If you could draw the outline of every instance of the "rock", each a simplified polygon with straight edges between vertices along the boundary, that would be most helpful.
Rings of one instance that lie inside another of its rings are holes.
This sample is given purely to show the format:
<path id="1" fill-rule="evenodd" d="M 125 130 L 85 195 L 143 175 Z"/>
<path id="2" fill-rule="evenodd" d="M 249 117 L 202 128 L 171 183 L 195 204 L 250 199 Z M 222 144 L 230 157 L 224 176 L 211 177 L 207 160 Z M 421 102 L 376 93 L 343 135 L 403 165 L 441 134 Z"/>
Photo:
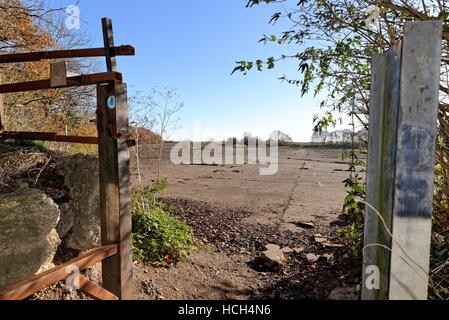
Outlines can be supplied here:
<path id="1" fill-rule="evenodd" d="M 299 222 L 297 223 L 298 227 L 305 229 L 315 229 L 315 224 L 312 222 Z"/>
<path id="2" fill-rule="evenodd" d="M 66 247 L 70 249 L 82 251 L 90 250 L 99 246 L 101 241 L 101 226 L 99 202 L 99 187 L 98 160 L 96 157 L 78 154 L 74 156 L 68 156 L 61 161 L 61 167 L 63 168 L 65 179 L 65 184 L 70 192 L 70 200 L 68 206 L 62 212 L 61 221 L 58 227 L 58 231 L 63 239 Z"/>
<path id="3" fill-rule="evenodd" d="M 265 247 L 267 250 L 263 252 L 259 260 L 263 262 L 265 266 L 269 267 L 270 269 L 274 271 L 278 271 L 282 265 L 286 264 L 286 259 L 284 254 L 280 247 L 276 245 L 270 244 Z"/>
<path id="4" fill-rule="evenodd" d="M 334 255 L 332 254 L 326 254 L 321 257 L 325 259 L 326 259 L 327 262 L 333 262 L 334 259 Z"/>
<path id="5" fill-rule="evenodd" d="M 269 245 L 265 245 L 265 249 L 268 250 L 272 250 L 276 251 L 277 250 L 281 250 L 280 246 L 272 244 L 267 244 Z"/>
<path id="6" fill-rule="evenodd" d="M 343 287 L 341 288 L 337 288 L 332 291 L 328 298 L 328 300 L 335 300 L 339 301 L 348 300 L 359 300 L 359 295 L 358 291 L 354 288 Z"/>
<path id="7" fill-rule="evenodd" d="M 308 253 L 310 254 L 306 254 L 306 257 L 309 263 L 314 263 L 318 261 L 321 257 L 321 256 L 313 254 L 314 253 Z"/>
<path id="8" fill-rule="evenodd" d="M 60 238 L 63 239 L 66 237 L 73 227 L 75 215 L 73 211 L 69 210 L 69 205 L 68 203 L 64 203 L 59 206 L 59 208 L 61 212 L 61 218 L 59 223 L 56 229 Z"/>
<path id="9" fill-rule="evenodd" d="M 294 253 L 299 254 L 304 252 L 305 250 L 305 248 L 303 247 L 298 247 L 293 249 Z"/>
<path id="10" fill-rule="evenodd" d="M 328 241 L 327 239 L 319 236 L 316 236 L 314 239 L 316 243 L 321 244 L 327 243 Z"/>
<path id="11" fill-rule="evenodd" d="M 285 254 L 294 253 L 294 250 L 289 247 L 284 247 L 286 248 L 282 248 L 281 251 Z"/>
<path id="12" fill-rule="evenodd" d="M 60 219 L 60 212 L 53 200 L 46 196 L 43 192 L 36 189 L 31 189 L 26 185 L 22 185 L 17 191 L 0 196 L 0 287 L 7 286 L 26 279 L 53 267 L 53 260 L 61 241 L 55 229 Z"/>

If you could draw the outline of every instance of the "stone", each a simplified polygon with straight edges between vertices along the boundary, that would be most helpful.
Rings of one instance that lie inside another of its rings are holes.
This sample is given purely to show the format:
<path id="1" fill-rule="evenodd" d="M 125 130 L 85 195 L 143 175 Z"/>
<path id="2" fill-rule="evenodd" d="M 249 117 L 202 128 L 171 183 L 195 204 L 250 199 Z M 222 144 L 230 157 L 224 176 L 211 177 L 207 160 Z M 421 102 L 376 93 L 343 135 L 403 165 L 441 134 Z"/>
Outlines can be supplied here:
<path id="1" fill-rule="evenodd" d="M 56 203 L 41 191 L 36 189 L 31 189 L 26 185 L 22 185 L 19 189 L 12 193 L 0 195 L 0 287 L 7 286 L 21 281 L 54 267 L 53 262 L 56 253 L 61 241 L 56 231 L 56 227 L 60 219 L 60 212 Z"/>
<path id="2" fill-rule="evenodd" d="M 304 252 L 305 250 L 305 248 L 303 247 L 298 247 L 293 249 L 294 253 L 299 254 Z"/>
<path id="3" fill-rule="evenodd" d="M 267 250 L 263 252 L 259 259 L 261 261 L 268 267 L 272 270 L 274 271 L 278 271 L 282 265 L 283 266 L 286 262 L 286 259 L 284 254 L 280 247 L 276 245 L 270 244 L 265 247 Z"/>
<path id="4" fill-rule="evenodd" d="M 101 227 L 99 191 L 98 158 L 91 156 L 79 154 L 66 157 L 61 160 L 60 165 L 64 172 L 65 180 L 65 184 L 69 191 L 70 200 L 67 207 L 62 210 L 61 222 L 58 226 L 58 231 L 63 239 L 65 246 L 70 249 L 81 251 L 89 250 L 100 246 L 101 242 Z"/>
<path id="5" fill-rule="evenodd" d="M 316 237 L 315 238 L 315 242 L 319 244 L 323 244 L 328 242 L 329 241 L 325 238 L 318 236 Z"/>
<path id="6" fill-rule="evenodd" d="M 59 206 L 59 207 L 61 214 L 61 218 L 59 223 L 56 229 L 60 238 L 63 239 L 67 236 L 73 227 L 75 215 L 73 211 L 69 210 L 69 205 L 68 203 L 64 203 Z"/>
<path id="7" fill-rule="evenodd" d="M 269 245 L 265 245 L 265 249 L 267 250 L 271 250 L 276 251 L 281 250 L 280 246 L 273 244 L 267 244 Z"/>
<path id="8" fill-rule="evenodd" d="M 334 260 L 334 255 L 332 254 L 326 254 L 322 256 L 325 260 L 326 259 L 327 262 L 333 262 Z"/>
<path id="9" fill-rule="evenodd" d="M 282 248 L 281 251 L 285 254 L 295 253 L 294 252 L 294 250 L 293 249 L 289 247 L 284 247 L 286 248 Z"/>
<path id="10" fill-rule="evenodd" d="M 308 253 L 310 254 L 306 254 L 306 257 L 309 263 L 314 263 L 318 261 L 321 257 L 321 256 L 313 254 L 314 253 Z"/>
<path id="11" fill-rule="evenodd" d="M 297 223 L 298 227 L 305 229 L 315 229 L 315 224 L 311 222 L 299 222 Z"/>
<path id="12" fill-rule="evenodd" d="M 332 291 L 328 298 L 328 300 L 341 301 L 346 301 L 359 300 L 359 294 L 358 290 L 354 288 L 343 287 L 341 288 L 337 288 Z"/>

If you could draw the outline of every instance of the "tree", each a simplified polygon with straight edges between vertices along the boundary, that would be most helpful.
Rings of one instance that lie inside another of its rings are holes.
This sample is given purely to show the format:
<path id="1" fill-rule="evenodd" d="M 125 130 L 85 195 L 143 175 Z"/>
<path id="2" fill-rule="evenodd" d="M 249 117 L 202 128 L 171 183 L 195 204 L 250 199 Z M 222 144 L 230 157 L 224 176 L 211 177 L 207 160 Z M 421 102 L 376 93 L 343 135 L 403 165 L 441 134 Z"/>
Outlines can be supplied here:
<path id="1" fill-rule="evenodd" d="M 280 0 L 249 0 L 246 6 L 251 7 L 263 4 L 282 4 L 283 8 L 273 14 L 270 23 L 275 23 L 282 19 L 290 22 L 292 27 L 278 35 L 264 35 L 260 42 L 282 45 L 295 45 L 298 49 L 297 53 L 253 61 L 239 61 L 234 70 L 246 73 L 255 66 L 261 71 L 265 68 L 271 69 L 284 60 L 291 59 L 297 61 L 301 77 L 292 79 L 285 75 L 281 79 L 299 88 L 302 94 L 309 92 L 324 94 L 324 98 L 321 104 L 325 114 L 316 117 L 316 133 L 321 131 L 334 122 L 334 115 L 341 112 L 354 117 L 367 129 L 369 125 L 369 95 L 371 71 L 370 66 L 372 56 L 386 51 L 401 40 L 404 23 L 411 21 L 443 20 L 443 45 L 441 65 L 441 73 L 439 127 L 440 132 L 438 140 L 435 200 L 435 231 L 444 233 L 448 237 L 447 219 L 449 196 L 449 117 L 449 0 L 296 0 L 292 1 Z M 361 138 L 366 135 L 366 130 Z"/>
<path id="2" fill-rule="evenodd" d="M 21 93 L 5 95 L 4 100 L 6 126 L 8 130 L 27 131 L 50 131 L 62 134 L 83 135 L 96 135 L 96 127 L 88 121 L 94 117 L 95 105 L 93 99 L 95 95 L 92 88 L 79 88 L 74 88 Z M 66 14 L 64 8 L 51 8 L 46 5 L 47 1 L 39 0 L 28 1 L 8 0 L 0 0 L 0 54 L 28 51 L 34 51 L 58 49 L 66 49 L 82 46 L 89 42 L 89 38 L 84 33 L 67 29 L 65 25 Z M 5 82 L 20 82 L 48 78 L 50 62 L 44 61 L 24 63 L 8 64 L 0 66 L 0 74 Z M 87 73 L 96 69 L 96 65 L 93 59 L 71 59 L 68 64 L 68 70 L 78 73 Z"/>
<path id="3" fill-rule="evenodd" d="M 327 143 L 330 137 L 330 133 L 326 130 L 322 130 L 320 131 L 316 131 L 314 132 L 311 140 L 312 140 L 312 143 L 320 143 L 324 144 Z"/>
<path id="4" fill-rule="evenodd" d="M 288 135 L 279 130 L 275 131 L 273 131 L 270 135 L 269 141 L 277 141 L 283 143 L 289 143 L 293 142 L 292 138 Z"/>
<path id="5" fill-rule="evenodd" d="M 246 6 L 251 7 L 263 4 L 281 4 L 286 8 L 273 14 L 270 23 L 274 24 L 282 19 L 290 22 L 292 27 L 279 35 L 264 35 L 260 41 L 264 43 L 272 43 L 282 46 L 296 45 L 300 50 L 295 54 L 286 55 L 253 61 L 240 61 L 234 71 L 248 72 L 255 66 L 261 71 L 265 67 L 272 69 L 276 64 L 288 59 L 296 60 L 301 74 L 300 79 L 291 79 L 284 75 L 281 79 L 298 87 L 302 94 L 312 91 L 316 94 L 323 93 L 325 97 L 320 105 L 326 110 L 324 116 L 315 118 L 318 127 L 327 126 L 329 114 L 342 112 L 352 114 L 366 127 L 368 126 L 368 110 L 370 79 L 370 67 L 371 57 L 390 48 L 401 39 L 403 26 L 406 21 L 442 19 L 446 24 L 449 17 L 449 1 L 445 0 L 426 1 L 356 0 L 303 0 L 299 1 L 277 0 L 249 0 Z M 443 72 L 446 76 L 449 62 L 447 41 L 449 37 L 448 24 L 444 32 L 444 44 L 442 66 Z M 442 96 L 447 96 L 449 89 L 448 78 L 444 76 L 445 82 L 441 89 Z M 449 111 L 449 105 L 442 102 L 441 107 L 444 112 Z M 441 121 L 448 123 L 447 116 L 441 115 Z M 292 9 L 286 9 L 288 4 Z M 372 20 L 374 16 L 379 19 Z"/>
<path id="6" fill-rule="evenodd" d="M 161 141 L 159 151 L 157 173 L 157 181 L 160 178 L 161 164 L 163 153 L 165 140 L 168 138 L 169 131 L 176 128 L 175 127 L 179 119 L 174 117 L 185 105 L 179 101 L 180 98 L 176 90 L 177 89 L 171 89 L 165 88 L 162 90 L 155 88 L 153 91 L 153 95 L 152 106 L 154 107 L 156 119 L 159 129 L 158 133 L 161 137 Z"/>
<path id="7" fill-rule="evenodd" d="M 441 178 L 437 180 L 438 195 L 441 199 L 441 204 L 435 204 L 440 210 L 449 211 L 444 204 L 449 202 L 449 189 L 445 186 L 449 185 L 449 65 L 449 0 L 325 0 L 248 0 L 247 6 L 252 7 L 263 4 L 282 5 L 281 11 L 275 12 L 269 22 L 274 24 L 281 20 L 290 22 L 292 27 L 278 35 L 264 35 L 260 42 L 283 46 L 294 46 L 298 48 L 297 53 L 253 61 L 239 61 L 234 70 L 245 73 L 257 67 L 261 72 L 264 68 L 271 69 L 284 60 L 291 59 L 297 61 L 300 77 L 291 79 L 286 74 L 280 78 L 285 82 L 297 86 L 302 94 L 312 92 L 316 95 L 320 93 L 325 96 L 321 104 L 324 114 L 315 117 L 315 131 L 320 131 L 336 122 L 334 114 L 343 113 L 356 118 L 366 130 L 369 124 L 369 95 L 371 72 L 370 64 L 373 55 L 384 52 L 399 42 L 402 36 L 404 24 L 408 21 L 423 21 L 439 19 L 443 21 L 443 45 L 441 67 L 439 127 L 440 131 L 437 155 Z"/>

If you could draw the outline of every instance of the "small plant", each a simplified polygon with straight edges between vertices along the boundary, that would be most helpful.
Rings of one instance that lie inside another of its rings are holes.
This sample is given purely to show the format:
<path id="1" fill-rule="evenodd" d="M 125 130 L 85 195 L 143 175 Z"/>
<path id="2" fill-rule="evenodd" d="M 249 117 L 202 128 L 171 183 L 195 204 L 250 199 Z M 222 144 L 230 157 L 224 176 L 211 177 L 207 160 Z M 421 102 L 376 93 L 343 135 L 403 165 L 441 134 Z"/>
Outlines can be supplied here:
<path id="1" fill-rule="evenodd" d="M 361 262 L 363 255 L 363 224 L 356 224 L 354 223 L 346 227 L 339 229 L 338 232 L 340 236 L 348 247 L 350 248 L 353 257 L 357 262 Z"/>
<path id="2" fill-rule="evenodd" d="M 360 203 L 359 199 L 365 199 L 366 193 L 366 187 L 363 181 L 363 178 L 357 173 L 357 166 L 366 166 L 363 162 L 359 160 L 356 153 L 353 149 L 349 154 L 342 154 L 342 160 L 349 158 L 351 159 L 350 170 L 351 174 L 347 179 L 343 181 L 347 190 L 347 195 L 344 201 L 344 209 L 349 217 L 350 225 L 346 227 L 339 229 L 338 232 L 340 236 L 350 249 L 352 253 L 352 255 L 356 262 L 361 263 L 363 257 L 364 227 L 364 205 Z"/>
<path id="3" fill-rule="evenodd" d="M 194 246 L 193 233 L 193 228 L 172 216 L 170 212 L 175 208 L 166 206 L 159 201 L 160 197 L 165 191 L 167 187 L 167 179 L 157 180 L 151 187 L 147 187 L 140 191 L 134 193 L 132 206 L 133 224 L 133 253 L 135 260 L 142 261 L 146 260 L 166 264 L 170 264 L 175 263 L 183 259 Z"/>

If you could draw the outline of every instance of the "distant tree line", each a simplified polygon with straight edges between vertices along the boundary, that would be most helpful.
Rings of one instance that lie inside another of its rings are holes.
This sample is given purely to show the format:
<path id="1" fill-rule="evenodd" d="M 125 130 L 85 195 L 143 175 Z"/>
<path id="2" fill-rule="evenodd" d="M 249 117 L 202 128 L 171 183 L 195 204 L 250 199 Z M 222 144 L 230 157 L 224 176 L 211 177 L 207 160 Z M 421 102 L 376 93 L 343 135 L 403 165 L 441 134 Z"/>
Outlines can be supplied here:
<path id="1" fill-rule="evenodd" d="M 326 131 L 328 130 L 318 131 L 314 132 L 312 139 L 312 143 L 331 143 L 340 144 L 351 143 L 354 139 L 354 142 L 359 143 L 366 143 L 368 138 L 368 131 L 365 129 L 363 129 L 354 133 L 352 130 L 346 129 L 347 130 Z"/>
<path id="2" fill-rule="evenodd" d="M 254 145 L 258 146 L 260 142 L 270 142 L 277 141 L 280 145 L 293 142 L 292 138 L 287 134 L 279 130 L 276 130 L 271 133 L 268 140 L 265 140 L 259 137 L 255 136 L 248 132 L 245 132 L 242 139 L 239 139 L 235 137 L 230 137 L 232 138 L 227 139 L 226 143 L 229 144 L 233 144 L 234 146 L 239 144 L 247 146 L 250 145 Z"/>

